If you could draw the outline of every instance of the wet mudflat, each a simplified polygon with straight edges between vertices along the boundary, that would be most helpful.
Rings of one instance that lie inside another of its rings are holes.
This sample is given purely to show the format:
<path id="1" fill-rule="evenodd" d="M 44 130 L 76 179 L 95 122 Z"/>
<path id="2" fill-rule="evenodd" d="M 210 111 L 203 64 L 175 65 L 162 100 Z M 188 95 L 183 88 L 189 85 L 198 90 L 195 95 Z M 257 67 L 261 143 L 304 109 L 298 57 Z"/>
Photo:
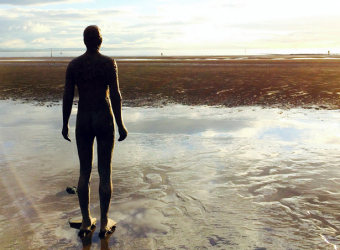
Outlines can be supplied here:
<path id="1" fill-rule="evenodd" d="M 119 72 L 120 86 L 125 105 L 138 107 L 145 106 L 158 106 L 171 103 L 190 105 L 221 105 L 225 107 L 249 106 L 276 107 L 291 108 L 316 106 L 323 109 L 340 109 L 340 103 L 340 73 L 339 69 L 340 63 L 339 56 L 326 56 L 314 55 L 314 59 L 306 56 L 268 55 L 269 56 L 227 57 L 175 57 L 131 58 L 117 58 Z M 62 98 L 66 67 L 73 58 L 23 58 L 15 59 L 1 58 L 0 63 L 0 99 L 19 99 L 27 102 L 34 101 L 42 103 L 53 101 L 58 101 Z"/>
<path id="2" fill-rule="evenodd" d="M 259 107 L 220 108 L 200 106 L 169 105 L 162 108 L 123 108 L 125 123 L 129 130 L 129 136 L 125 142 L 116 142 L 113 161 L 113 177 L 114 189 L 110 216 L 118 222 L 116 231 L 109 241 L 111 249 L 326 249 L 337 249 L 340 245 L 340 191 L 340 173 L 339 169 L 340 153 L 340 114 L 338 110 L 275 109 L 263 109 Z M 77 236 L 77 231 L 68 227 L 68 219 L 80 215 L 76 196 L 65 193 L 66 187 L 76 185 L 78 176 L 78 157 L 74 139 L 75 105 L 70 122 L 72 144 L 62 139 L 61 132 L 61 106 L 46 107 L 1 100 L 0 105 L 0 209 L 0 235 L 1 249 L 81 249 L 81 242 Z M 95 155 L 91 188 L 91 214 L 99 219 L 98 175 Z M 101 249 L 97 228 L 93 237 L 92 249 Z"/>

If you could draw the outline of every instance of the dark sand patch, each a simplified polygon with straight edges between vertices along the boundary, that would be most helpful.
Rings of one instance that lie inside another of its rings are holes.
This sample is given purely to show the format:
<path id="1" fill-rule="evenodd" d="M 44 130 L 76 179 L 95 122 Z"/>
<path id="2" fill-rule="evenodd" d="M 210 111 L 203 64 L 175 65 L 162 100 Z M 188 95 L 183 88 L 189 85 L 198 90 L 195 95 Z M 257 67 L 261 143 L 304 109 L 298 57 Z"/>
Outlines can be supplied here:
<path id="1" fill-rule="evenodd" d="M 313 56 L 314 59 L 307 59 L 312 56 L 281 56 L 274 56 L 240 57 L 187 57 L 135 58 L 117 58 L 119 71 L 120 86 L 124 101 L 124 105 L 133 106 L 157 106 L 172 103 L 176 103 L 188 105 L 219 105 L 228 107 L 243 106 L 257 106 L 290 108 L 295 107 L 331 109 L 338 109 L 340 105 L 340 73 L 339 68 L 340 60 L 325 60 L 322 55 Z M 29 102 L 34 101 L 42 103 L 61 101 L 63 92 L 65 71 L 71 58 L 45 58 L 45 60 L 25 61 L 9 58 L 0 61 L 0 99 L 19 99 Z"/>

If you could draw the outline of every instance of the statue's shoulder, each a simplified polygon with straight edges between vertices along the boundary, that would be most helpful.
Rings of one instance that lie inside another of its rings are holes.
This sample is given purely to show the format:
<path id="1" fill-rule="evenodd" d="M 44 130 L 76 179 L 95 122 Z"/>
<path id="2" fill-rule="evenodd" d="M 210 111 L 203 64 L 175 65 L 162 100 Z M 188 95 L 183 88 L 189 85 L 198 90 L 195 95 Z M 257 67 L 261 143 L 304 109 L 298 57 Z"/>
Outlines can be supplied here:
<path id="1" fill-rule="evenodd" d="M 72 68 L 77 67 L 77 65 L 81 64 L 85 59 L 84 57 L 86 56 L 82 55 L 80 56 L 79 56 L 73 59 L 69 62 L 68 68 Z"/>
<path id="2" fill-rule="evenodd" d="M 104 55 L 101 55 L 104 61 L 108 63 L 115 63 L 115 59 L 112 58 L 112 57 Z"/>
<path id="3" fill-rule="evenodd" d="M 115 59 L 112 58 L 112 57 L 104 55 L 101 55 L 101 61 L 103 66 L 106 67 L 107 67 L 108 71 L 110 69 L 116 69 L 117 67 Z"/>

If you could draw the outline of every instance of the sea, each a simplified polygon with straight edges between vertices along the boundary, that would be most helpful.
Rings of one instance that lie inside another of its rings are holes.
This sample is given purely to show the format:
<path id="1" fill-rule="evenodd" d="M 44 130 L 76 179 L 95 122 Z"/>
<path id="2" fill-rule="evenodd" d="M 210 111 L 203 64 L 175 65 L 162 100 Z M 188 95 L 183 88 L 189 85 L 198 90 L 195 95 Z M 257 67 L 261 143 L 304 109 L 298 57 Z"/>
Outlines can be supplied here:
<path id="1" fill-rule="evenodd" d="M 101 52 L 106 55 L 115 57 L 125 57 L 170 56 L 229 56 L 238 55 L 242 56 L 251 55 L 271 55 L 275 54 L 279 55 L 296 54 L 329 54 L 333 55 L 340 54 L 340 48 L 333 48 L 329 49 L 325 48 L 289 49 L 249 49 L 245 48 L 241 49 L 223 49 L 225 50 L 218 49 L 196 50 L 179 50 L 157 49 L 146 49 L 120 50 L 116 49 L 116 50 L 109 49 L 102 47 Z M 43 50 L 22 50 L 18 51 L 10 50 L 0 50 L 0 57 L 75 57 L 84 53 L 86 48 L 73 50 L 65 48 L 51 48 Z"/>

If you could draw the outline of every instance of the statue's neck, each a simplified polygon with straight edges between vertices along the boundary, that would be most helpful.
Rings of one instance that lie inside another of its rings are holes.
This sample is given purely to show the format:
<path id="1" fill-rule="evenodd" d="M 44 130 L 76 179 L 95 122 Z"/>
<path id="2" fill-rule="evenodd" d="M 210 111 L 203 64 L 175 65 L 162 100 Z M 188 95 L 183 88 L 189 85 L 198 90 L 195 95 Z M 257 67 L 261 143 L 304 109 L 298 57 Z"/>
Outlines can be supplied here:
<path id="1" fill-rule="evenodd" d="M 87 49 L 86 53 L 89 54 L 98 54 L 99 52 L 99 48 L 87 48 Z"/>

